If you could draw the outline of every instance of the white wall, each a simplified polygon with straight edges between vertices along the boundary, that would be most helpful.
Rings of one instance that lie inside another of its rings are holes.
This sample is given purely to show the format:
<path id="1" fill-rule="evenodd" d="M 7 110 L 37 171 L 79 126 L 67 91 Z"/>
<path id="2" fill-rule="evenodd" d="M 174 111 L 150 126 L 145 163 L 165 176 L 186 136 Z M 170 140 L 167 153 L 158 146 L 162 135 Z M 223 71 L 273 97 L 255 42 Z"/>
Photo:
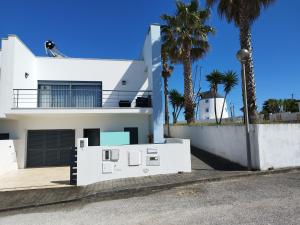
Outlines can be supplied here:
<path id="1" fill-rule="evenodd" d="M 164 124 L 163 95 L 163 85 L 161 73 L 162 69 L 161 60 L 161 33 L 159 25 L 150 25 L 144 44 L 142 52 L 142 58 L 145 64 L 146 71 L 148 75 L 149 83 L 150 88 L 151 86 L 152 94 L 152 110 L 153 108 L 152 119 L 153 139 L 154 143 L 163 143 L 164 141 L 163 122 Z"/>
<path id="2" fill-rule="evenodd" d="M 252 164 L 254 168 L 265 170 L 269 168 L 278 168 L 300 166 L 300 124 L 260 124 L 258 125 L 252 125 L 250 128 L 251 150 Z M 245 130 L 244 126 L 171 126 L 170 128 L 172 137 L 183 138 L 190 139 L 193 146 L 211 153 L 217 155 L 244 166 L 247 166 L 247 155 L 245 137 Z"/>
<path id="3" fill-rule="evenodd" d="M 12 140 L 0 140 L 0 175 L 4 175 L 3 174 L 13 170 L 17 170 L 18 169 L 16 157 L 16 154 L 14 146 L 14 141 Z"/>
<path id="4" fill-rule="evenodd" d="M 199 119 L 202 120 L 215 120 L 214 101 L 213 97 L 209 99 L 201 99 L 199 103 L 199 111 L 200 115 Z M 223 104 L 224 98 L 216 98 L 216 110 L 218 118 L 220 118 Z M 228 118 L 228 114 L 226 101 L 225 100 L 225 104 L 222 118 Z M 208 109 L 208 112 L 206 112 L 206 109 Z"/>
<path id="5" fill-rule="evenodd" d="M 243 126 L 171 126 L 170 129 L 172 137 L 190 139 L 192 145 L 198 148 L 209 152 L 213 154 L 217 155 L 244 166 L 247 166 L 247 159 L 246 155 L 247 151 L 246 147 L 245 130 Z M 255 157 L 254 153 L 252 157 Z"/>
<path id="6" fill-rule="evenodd" d="M 107 180 L 131 177 L 147 176 L 151 175 L 184 172 L 191 172 L 190 144 L 188 140 L 176 140 L 172 139 L 171 143 L 161 144 L 133 145 L 127 145 L 107 147 L 86 147 L 77 149 L 77 185 L 86 185 L 97 182 Z M 110 162 L 114 168 L 112 173 L 104 174 L 102 168 L 102 149 L 119 149 L 119 160 L 116 162 Z M 128 152 L 141 152 L 141 165 L 135 166 L 128 166 Z M 160 166 L 146 166 L 146 156 L 160 156 Z M 158 154 L 149 154 L 147 149 L 156 149 Z M 87 139 L 85 139 L 85 140 L 87 144 Z"/>
<path id="7" fill-rule="evenodd" d="M 270 168 L 276 168 L 289 167 L 300 166 L 300 124 L 264 124 L 262 125 L 257 125 L 258 133 L 259 133 L 258 138 L 260 161 L 260 168 L 263 170 Z"/>
<path id="8" fill-rule="evenodd" d="M 148 80 L 147 73 L 145 73 L 145 66 L 143 61 L 127 60 L 113 60 L 91 59 L 61 58 L 37 57 L 37 71 L 38 73 L 37 80 L 80 81 L 102 81 L 102 90 L 122 90 L 127 91 L 150 90 L 148 87 Z M 103 106 L 108 107 L 118 106 L 118 101 L 112 105 L 108 104 L 107 98 L 111 99 L 117 96 L 117 93 L 111 92 L 105 92 L 103 98 Z M 122 80 L 126 80 L 126 85 L 122 85 Z"/>
<path id="9" fill-rule="evenodd" d="M 37 88 L 36 80 L 35 61 L 35 57 L 31 51 L 23 44 L 19 38 L 13 35 L 9 35 L 8 39 L 2 40 L 2 56 L 1 65 L 0 94 L 0 118 L 5 117 L 5 113 L 10 111 L 10 110 L 13 105 L 13 98 L 12 100 L 13 93 L 13 89 L 18 89 L 22 88 L 24 89 L 33 88 Z M 26 80 L 25 73 L 29 73 L 29 76 Z"/>
<path id="10" fill-rule="evenodd" d="M 64 114 L 58 115 L 43 115 L 21 116 L 14 120 L 0 120 L 0 132 L 6 133 L 9 132 L 12 139 L 15 139 L 15 146 L 19 168 L 25 168 L 26 164 L 27 140 L 27 130 L 52 129 L 74 129 L 76 138 L 83 138 L 83 128 L 100 128 L 100 131 L 123 131 L 125 127 L 138 127 L 139 143 L 148 143 L 148 135 L 150 134 L 149 127 L 150 119 L 149 115 L 145 114 L 95 114 L 72 115 Z"/>
<path id="11" fill-rule="evenodd" d="M 11 35 L 6 39 L 2 40 L 1 60 L 0 65 L 1 70 L 0 89 L 0 117 L 5 117 L 5 113 L 9 111 L 12 107 L 17 105 L 12 103 L 13 89 L 37 89 L 38 80 L 78 81 L 102 81 L 103 90 L 129 90 L 133 91 L 144 90 L 150 90 L 148 83 L 148 75 L 145 69 L 144 61 L 140 60 L 114 60 L 92 59 L 66 58 L 36 57 L 18 37 Z M 28 103 L 19 103 L 18 107 L 37 107 L 37 99 L 24 100 L 25 97 L 30 97 L 37 98 L 36 91 L 19 91 L 19 98 Z M 106 103 L 106 99 L 103 99 L 103 106 L 110 107 L 118 106 L 118 100 L 113 104 Z M 105 97 L 110 98 L 116 93 L 107 92 Z M 122 80 L 126 80 L 126 85 L 122 85 Z M 130 96 L 128 100 L 134 99 L 134 96 Z M 25 73 L 29 74 L 28 78 L 25 78 Z M 142 92 L 134 94 L 144 94 Z M 33 101 L 29 105 L 28 101 Z M 127 98 L 119 100 L 127 100 Z M 30 96 L 27 94 L 33 94 Z"/>

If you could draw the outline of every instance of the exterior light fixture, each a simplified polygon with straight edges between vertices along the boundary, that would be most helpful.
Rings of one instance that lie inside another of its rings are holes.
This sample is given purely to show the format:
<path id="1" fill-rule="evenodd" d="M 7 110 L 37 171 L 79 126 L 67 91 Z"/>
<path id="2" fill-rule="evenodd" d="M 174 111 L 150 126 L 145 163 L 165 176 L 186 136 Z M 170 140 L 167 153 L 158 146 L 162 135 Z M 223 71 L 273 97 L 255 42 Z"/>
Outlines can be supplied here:
<path id="1" fill-rule="evenodd" d="M 243 96 L 244 110 L 244 114 L 246 137 L 247 157 L 247 164 L 248 170 L 251 170 L 252 168 L 251 152 L 250 133 L 249 120 L 248 107 L 247 98 L 246 81 L 245 64 L 248 59 L 250 55 L 249 51 L 246 49 L 242 49 L 238 51 L 236 55 L 237 58 L 240 62 L 242 66 L 242 86 Z"/>
<path id="2" fill-rule="evenodd" d="M 29 77 L 29 73 L 25 72 L 25 78 L 27 79 Z"/>

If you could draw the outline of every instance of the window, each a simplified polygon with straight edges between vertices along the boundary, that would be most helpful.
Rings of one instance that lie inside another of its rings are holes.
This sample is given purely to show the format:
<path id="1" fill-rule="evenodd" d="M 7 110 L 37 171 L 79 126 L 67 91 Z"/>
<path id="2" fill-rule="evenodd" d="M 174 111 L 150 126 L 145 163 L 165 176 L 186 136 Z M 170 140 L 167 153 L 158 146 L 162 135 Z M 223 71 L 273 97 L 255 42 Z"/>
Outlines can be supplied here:
<path id="1" fill-rule="evenodd" d="M 102 82 L 88 82 L 66 81 L 38 81 L 38 107 L 51 108 L 77 107 L 81 108 L 94 107 L 102 107 Z"/>
<path id="2" fill-rule="evenodd" d="M 209 108 L 206 108 L 205 112 L 206 110 L 207 114 L 209 112 Z"/>

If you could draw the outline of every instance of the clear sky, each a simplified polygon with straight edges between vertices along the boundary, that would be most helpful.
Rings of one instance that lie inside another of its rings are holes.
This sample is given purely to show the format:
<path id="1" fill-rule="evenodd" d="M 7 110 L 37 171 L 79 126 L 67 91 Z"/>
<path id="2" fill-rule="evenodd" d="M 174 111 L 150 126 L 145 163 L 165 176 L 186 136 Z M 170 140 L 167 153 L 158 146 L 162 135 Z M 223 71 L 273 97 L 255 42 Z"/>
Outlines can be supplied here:
<path id="1" fill-rule="evenodd" d="M 161 23 L 160 15 L 164 13 L 173 13 L 175 9 L 174 0 L 83 0 L 11 0 L 9 1 L 1 1 L 0 26 L 0 37 L 2 38 L 10 34 L 17 34 L 36 55 L 45 55 L 43 45 L 44 41 L 50 39 L 55 41 L 61 51 L 69 57 L 74 57 L 135 59 L 139 57 L 149 23 Z M 253 39 L 255 72 L 257 87 L 257 100 L 260 107 L 263 101 L 269 98 L 290 98 L 293 92 L 295 98 L 300 98 L 300 0 L 277 0 L 275 4 L 263 12 L 260 17 L 253 25 Z M 222 71 L 233 70 L 240 73 L 240 66 L 234 55 L 239 48 L 239 33 L 233 24 L 228 24 L 223 20 L 221 20 L 214 9 L 209 22 L 217 31 L 216 35 L 210 37 L 211 50 L 204 58 L 195 63 L 202 67 L 202 80 L 201 87 L 204 92 L 209 87 L 205 81 L 205 75 L 215 69 Z M 183 74 L 181 65 L 176 65 L 174 73 L 170 79 L 170 87 L 183 91 Z M 230 95 L 228 102 L 233 102 L 237 113 L 242 105 L 241 87 L 237 86 Z M 204 1 L 200 0 L 200 4 L 204 5 Z"/>

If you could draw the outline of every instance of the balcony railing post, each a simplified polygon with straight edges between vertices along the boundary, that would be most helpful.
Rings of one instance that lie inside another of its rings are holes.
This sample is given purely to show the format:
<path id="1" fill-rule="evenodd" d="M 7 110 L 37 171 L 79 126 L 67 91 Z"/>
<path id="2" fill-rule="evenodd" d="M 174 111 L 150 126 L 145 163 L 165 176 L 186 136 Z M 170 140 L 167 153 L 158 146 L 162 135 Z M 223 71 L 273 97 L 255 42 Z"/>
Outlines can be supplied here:
<path id="1" fill-rule="evenodd" d="M 16 107 L 18 108 L 19 95 L 19 88 L 17 91 L 17 103 Z"/>

